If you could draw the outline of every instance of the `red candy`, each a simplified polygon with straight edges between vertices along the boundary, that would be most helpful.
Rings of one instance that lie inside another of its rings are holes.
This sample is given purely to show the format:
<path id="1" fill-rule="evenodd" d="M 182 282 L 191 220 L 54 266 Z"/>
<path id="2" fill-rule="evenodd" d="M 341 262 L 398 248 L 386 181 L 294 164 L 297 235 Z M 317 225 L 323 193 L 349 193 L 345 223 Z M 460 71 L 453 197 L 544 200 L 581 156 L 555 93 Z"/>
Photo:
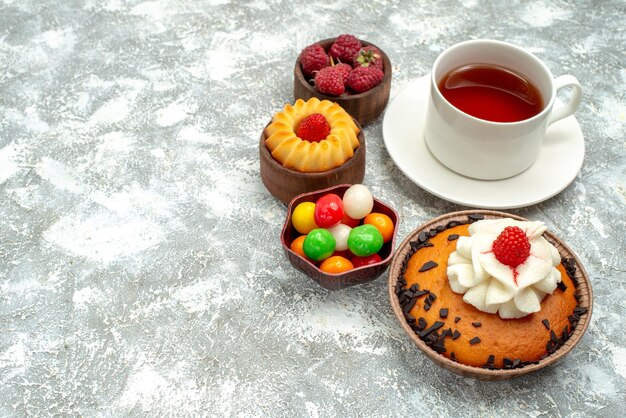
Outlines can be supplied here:
<path id="1" fill-rule="evenodd" d="M 382 259 L 380 255 L 376 253 L 371 255 L 362 257 L 356 256 L 351 259 L 351 261 L 354 267 L 355 268 L 368 265 L 374 264 L 382 261 Z"/>
<path id="2" fill-rule="evenodd" d="M 344 215 L 343 204 L 342 200 L 338 195 L 330 193 L 325 195 L 318 199 L 315 205 L 314 219 L 316 224 L 321 228 L 329 228 L 341 222 Z"/>
<path id="3" fill-rule="evenodd" d="M 354 219 L 348 216 L 344 210 L 344 215 L 342 218 L 341 223 L 342 223 L 351 227 L 352 228 L 356 227 L 360 225 L 360 220 L 358 219 Z"/>

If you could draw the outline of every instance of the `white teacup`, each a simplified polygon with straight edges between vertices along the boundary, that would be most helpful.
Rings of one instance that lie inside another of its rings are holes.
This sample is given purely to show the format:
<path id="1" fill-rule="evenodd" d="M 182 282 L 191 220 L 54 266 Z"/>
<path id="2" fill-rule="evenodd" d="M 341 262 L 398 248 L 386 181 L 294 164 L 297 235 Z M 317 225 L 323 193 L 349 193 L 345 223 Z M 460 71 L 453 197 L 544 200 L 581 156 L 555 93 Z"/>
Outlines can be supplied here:
<path id="1" fill-rule="evenodd" d="M 538 157 L 547 126 L 574 113 L 580 104 L 582 93 L 581 85 L 574 76 L 564 75 L 555 79 L 545 64 L 532 54 L 512 44 L 491 40 L 471 40 L 454 45 L 440 54 L 432 68 L 430 87 L 430 95 L 424 134 L 427 146 L 439 161 L 452 170 L 469 177 L 487 180 L 497 180 L 517 175 L 532 165 Z M 474 64 L 494 65 L 512 70 L 521 75 L 537 87 L 543 101 L 543 109 L 535 116 L 516 122 L 494 122 L 478 118 L 461 111 L 444 98 L 438 86 L 443 77 L 451 71 L 460 67 Z M 565 87 L 573 87 L 573 93 L 565 106 L 554 108 L 557 91 Z"/>

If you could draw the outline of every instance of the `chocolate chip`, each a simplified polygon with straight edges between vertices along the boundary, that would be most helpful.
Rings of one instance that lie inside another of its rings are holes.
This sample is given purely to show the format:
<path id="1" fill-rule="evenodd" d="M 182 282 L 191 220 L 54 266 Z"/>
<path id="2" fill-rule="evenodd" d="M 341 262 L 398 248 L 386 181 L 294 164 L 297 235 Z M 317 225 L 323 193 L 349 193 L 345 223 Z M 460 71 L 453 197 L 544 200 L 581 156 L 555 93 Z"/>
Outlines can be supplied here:
<path id="1" fill-rule="evenodd" d="M 404 290 L 402 286 L 399 282 L 397 282 L 395 288 L 395 292 L 396 296 L 399 296 Z"/>
<path id="2" fill-rule="evenodd" d="M 461 317 L 457 317 L 459 316 L 455 317 L 454 322 L 457 323 L 461 320 Z"/>
<path id="3" fill-rule="evenodd" d="M 404 313 L 408 313 L 412 310 L 416 303 L 417 299 L 417 297 L 412 297 L 403 308 L 403 311 Z"/>
<path id="4" fill-rule="evenodd" d="M 486 363 L 483 366 L 483 368 L 492 369 L 494 369 L 494 365 L 495 357 L 492 353 L 488 358 Z"/>
<path id="5" fill-rule="evenodd" d="M 481 339 L 479 337 L 475 337 L 473 338 L 468 342 L 472 345 L 473 345 L 477 344 L 481 342 Z"/>
<path id="6" fill-rule="evenodd" d="M 436 228 L 437 232 L 442 232 L 447 229 L 446 226 L 442 225 L 441 225 L 437 227 Z"/>
<path id="7" fill-rule="evenodd" d="M 448 314 L 448 309 L 446 308 L 441 308 L 439 312 L 440 317 L 444 319 L 447 318 Z"/>
<path id="8" fill-rule="evenodd" d="M 426 328 L 427 324 L 427 321 L 422 317 L 421 316 L 418 320 L 418 324 L 422 329 Z"/>
<path id="9" fill-rule="evenodd" d="M 439 354 L 441 354 L 446 351 L 445 347 L 441 344 L 436 343 L 430 347 Z"/>
<path id="10" fill-rule="evenodd" d="M 578 321 L 575 316 L 571 315 L 569 315 L 568 318 L 568 322 L 570 323 L 571 327 L 575 327 L 577 325 Z"/>
<path id="11" fill-rule="evenodd" d="M 419 272 L 424 272 L 438 266 L 439 265 L 435 262 L 433 261 L 427 261 L 419 270 Z"/>
<path id="12" fill-rule="evenodd" d="M 557 283 L 557 288 L 563 292 L 567 289 L 567 287 L 564 282 L 560 281 L 562 282 Z"/>
<path id="13" fill-rule="evenodd" d="M 459 238 L 459 234 L 450 234 L 449 236 L 448 234 L 447 240 L 449 241 L 453 241 L 458 239 Z"/>
<path id="14" fill-rule="evenodd" d="M 451 352 L 450 354 L 450 358 L 451 360 L 456 362 L 456 356 L 454 352 Z"/>
<path id="15" fill-rule="evenodd" d="M 448 221 L 447 228 L 451 228 L 455 227 L 462 224 L 460 223 L 462 222 L 456 221 L 450 221 L 449 223 Z"/>
<path id="16" fill-rule="evenodd" d="M 425 242 L 426 241 L 428 237 L 428 233 L 426 231 L 422 231 L 418 236 L 418 242 L 421 243 Z"/>
<path id="17" fill-rule="evenodd" d="M 552 329 L 550 332 L 550 340 L 555 343 L 559 342 L 558 341 L 556 334 Z"/>
<path id="18" fill-rule="evenodd" d="M 429 311 L 431 307 L 431 305 L 429 304 L 425 304 L 424 306 L 424 310 L 427 311 Z"/>
<path id="19" fill-rule="evenodd" d="M 574 313 L 581 315 L 587 312 L 588 310 L 588 308 L 579 306 L 574 309 Z"/>
<path id="20" fill-rule="evenodd" d="M 470 222 L 471 223 L 476 221 L 483 220 L 484 219 L 484 215 L 480 214 L 471 214 L 467 216 L 469 217 L 468 218 Z"/>
<path id="21" fill-rule="evenodd" d="M 455 340 L 459 338 L 462 334 L 457 330 L 456 329 L 452 335 L 452 339 Z"/>
<path id="22" fill-rule="evenodd" d="M 541 321 L 544 326 L 547 330 L 550 330 L 550 326 L 549 321 L 548 319 L 544 319 Z"/>
<path id="23" fill-rule="evenodd" d="M 481 322 L 472 322 L 472 325 L 475 327 L 481 327 Z"/>
<path id="24" fill-rule="evenodd" d="M 406 313 L 405 316 L 406 321 L 410 324 L 414 324 L 416 321 L 415 317 L 410 314 L 411 313 Z"/>
<path id="25" fill-rule="evenodd" d="M 428 233 L 429 237 L 435 237 L 438 233 L 438 232 L 435 228 L 431 229 Z"/>
<path id="26" fill-rule="evenodd" d="M 423 331 L 418 335 L 422 338 L 423 338 L 433 332 L 440 328 L 444 325 L 444 322 L 438 321 L 437 321 L 434 323 L 428 328 Z"/>

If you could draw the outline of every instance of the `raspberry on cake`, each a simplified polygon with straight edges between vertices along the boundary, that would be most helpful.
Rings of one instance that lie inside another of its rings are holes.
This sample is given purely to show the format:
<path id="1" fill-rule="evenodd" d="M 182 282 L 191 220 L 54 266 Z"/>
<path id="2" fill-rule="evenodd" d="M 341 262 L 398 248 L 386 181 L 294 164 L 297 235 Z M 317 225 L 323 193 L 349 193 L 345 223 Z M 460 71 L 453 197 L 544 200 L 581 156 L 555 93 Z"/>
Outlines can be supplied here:
<path id="1" fill-rule="evenodd" d="M 318 142 L 327 138 L 330 132 L 330 126 L 324 116 L 319 113 L 313 113 L 300 121 L 295 131 L 296 135 L 302 139 L 311 142 Z"/>

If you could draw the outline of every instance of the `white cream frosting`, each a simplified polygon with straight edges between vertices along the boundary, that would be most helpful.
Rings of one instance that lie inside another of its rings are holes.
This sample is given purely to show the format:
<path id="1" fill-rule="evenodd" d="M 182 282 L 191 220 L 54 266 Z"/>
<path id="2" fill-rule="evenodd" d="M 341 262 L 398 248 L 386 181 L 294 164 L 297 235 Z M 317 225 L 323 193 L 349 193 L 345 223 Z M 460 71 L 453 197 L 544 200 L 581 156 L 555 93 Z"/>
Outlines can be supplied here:
<path id="1" fill-rule="evenodd" d="M 561 273 L 556 269 L 561 259 L 557 249 L 541 235 L 547 229 L 543 222 L 525 222 L 504 218 L 505 219 L 485 220 L 475 222 L 469 226 L 470 237 L 459 237 L 457 241 L 457 250 L 449 255 L 447 273 L 450 286 L 453 291 L 464 295 L 463 300 L 484 312 L 497 313 L 504 319 L 519 318 L 541 310 L 540 303 L 546 295 L 553 292 L 561 280 Z M 498 261 L 492 251 L 493 243 L 506 226 L 517 226 L 524 231 L 530 242 L 530 256 L 521 264 L 514 269 Z"/>

